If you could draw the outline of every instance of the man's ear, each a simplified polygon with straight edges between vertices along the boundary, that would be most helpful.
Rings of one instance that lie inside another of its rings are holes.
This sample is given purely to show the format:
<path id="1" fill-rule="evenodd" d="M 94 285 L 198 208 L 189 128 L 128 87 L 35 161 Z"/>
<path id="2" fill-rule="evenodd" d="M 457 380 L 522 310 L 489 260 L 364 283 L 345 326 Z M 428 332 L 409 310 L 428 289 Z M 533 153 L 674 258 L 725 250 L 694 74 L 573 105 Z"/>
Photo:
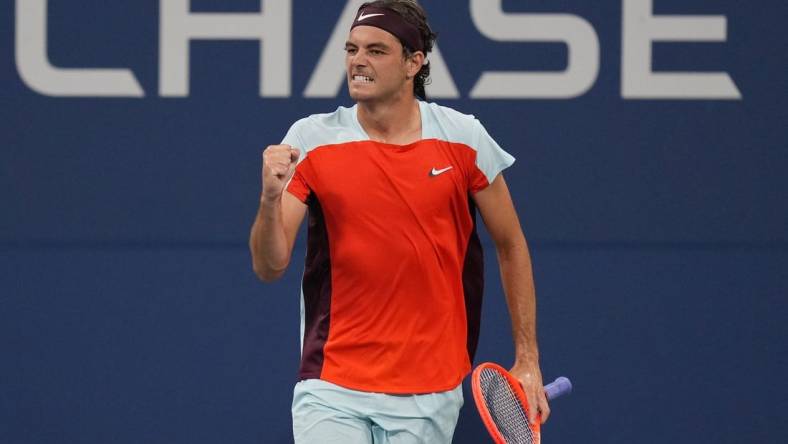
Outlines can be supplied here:
<path id="1" fill-rule="evenodd" d="M 421 51 L 416 51 L 410 55 L 407 60 L 407 74 L 408 78 L 414 78 L 421 68 L 425 63 L 425 54 Z"/>

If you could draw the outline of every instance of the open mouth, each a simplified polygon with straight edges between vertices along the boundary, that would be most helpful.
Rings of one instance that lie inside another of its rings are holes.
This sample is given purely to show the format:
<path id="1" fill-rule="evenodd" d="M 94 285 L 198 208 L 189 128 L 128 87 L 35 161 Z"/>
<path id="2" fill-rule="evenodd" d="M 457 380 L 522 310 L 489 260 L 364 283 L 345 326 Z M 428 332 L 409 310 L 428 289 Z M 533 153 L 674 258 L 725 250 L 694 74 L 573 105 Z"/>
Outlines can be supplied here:
<path id="1" fill-rule="evenodd" d="M 356 83 L 372 83 L 375 81 L 370 77 L 362 75 L 355 75 L 352 77 L 352 81 Z"/>

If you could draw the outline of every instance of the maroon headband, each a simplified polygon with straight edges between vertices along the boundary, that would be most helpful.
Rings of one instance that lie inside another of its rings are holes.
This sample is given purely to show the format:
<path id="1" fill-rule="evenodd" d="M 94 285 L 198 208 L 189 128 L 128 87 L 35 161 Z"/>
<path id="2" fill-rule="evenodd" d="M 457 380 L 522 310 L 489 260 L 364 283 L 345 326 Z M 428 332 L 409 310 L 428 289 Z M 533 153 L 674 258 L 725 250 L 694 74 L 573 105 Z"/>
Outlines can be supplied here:
<path id="1" fill-rule="evenodd" d="M 424 51 L 421 35 L 417 27 L 409 23 L 398 13 L 390 9 L 370 6 L 366 6 L 359 9 L 357 16 L 351 28 L 351 30 L 357 26 L 371 26 L 379 28 L 392 34 L 398 38 L 412 51 Z"/>

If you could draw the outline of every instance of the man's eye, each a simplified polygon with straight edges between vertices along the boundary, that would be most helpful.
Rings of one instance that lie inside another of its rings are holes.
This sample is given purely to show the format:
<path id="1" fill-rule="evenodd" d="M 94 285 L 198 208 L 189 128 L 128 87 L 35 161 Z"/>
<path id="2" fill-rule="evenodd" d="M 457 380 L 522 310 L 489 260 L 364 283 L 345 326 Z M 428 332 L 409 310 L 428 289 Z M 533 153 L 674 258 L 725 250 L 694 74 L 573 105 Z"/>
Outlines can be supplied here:
<path id="1" fill-rule="evenodd" d="M 345 51 L 349 54 L 355 54 L 356 50 L 355 48 L 345 48 Z"/>
<path id="2" fill-rule="evenodd" d="M 379 50 L 371 50 L 370 53 L 374 55 L 380 55 L 384 54 L 383 51 Z"/>

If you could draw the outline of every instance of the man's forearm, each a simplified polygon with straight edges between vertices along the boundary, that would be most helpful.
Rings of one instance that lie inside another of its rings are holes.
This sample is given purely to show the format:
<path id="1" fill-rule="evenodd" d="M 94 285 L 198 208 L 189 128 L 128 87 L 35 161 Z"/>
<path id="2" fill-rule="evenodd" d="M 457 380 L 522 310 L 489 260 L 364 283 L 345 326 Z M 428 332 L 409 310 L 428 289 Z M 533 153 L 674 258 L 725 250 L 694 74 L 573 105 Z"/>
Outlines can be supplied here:
<path id="1" fill-rule="evenodd" d="M 528 421 L 533 423 L 541 418 L 541 422 L 546 421 L 550 414 L 550 410 L 543 387 L 543 381 L 539 361 L 539 354 L 536 335 L 536 304 L 535 291 L 530 257 L 524 237 L 507 247 L 497 249 L 503 284 L 512 321 L 512 327 L 515 350 L 515 360 L 514 365 L 510 371 L 519 381 L 522 386 L 529 404 L 535 407 L 528 410 Z"/>
<path id="2" fill-rule="evenodd" d="M 523 241 L 499 247 L 497 251 L 502 281 L 511 318 L 513 339 L 515 348 L 515 359 L 522 363 L 538 364 L 539 356 L 536 335 L 536 310 L 535 291 L 530 256 L 524 238 Z"/>
<path id="3" fill-rule="evenodd" d="M 281 276 L 289 263 L 290 253 L 283 223 L 281 198 L 271 201 L 261 198 L 260 206 L 250 234 L 250 246 L 253 262 L 254 271 L 262 279 L 266 281 L 274 280 Z"/>

